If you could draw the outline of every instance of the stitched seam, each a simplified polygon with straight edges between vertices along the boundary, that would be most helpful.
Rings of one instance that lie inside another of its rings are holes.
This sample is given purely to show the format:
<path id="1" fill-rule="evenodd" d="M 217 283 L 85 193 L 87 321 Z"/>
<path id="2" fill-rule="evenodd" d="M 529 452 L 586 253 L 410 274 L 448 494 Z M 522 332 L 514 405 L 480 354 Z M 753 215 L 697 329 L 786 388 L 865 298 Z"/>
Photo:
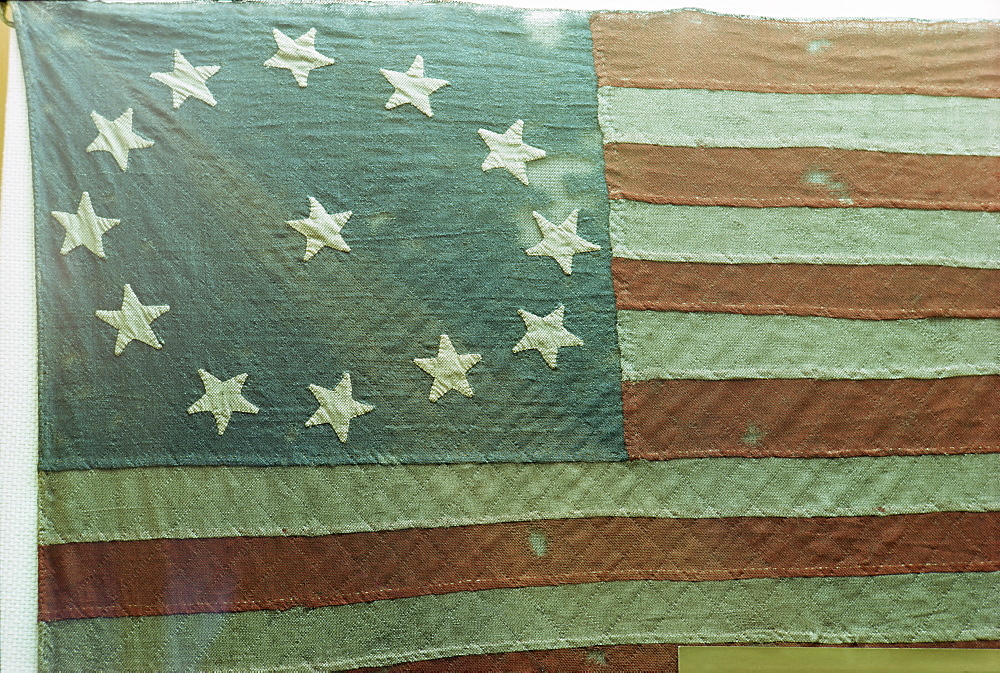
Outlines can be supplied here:
<path id="1" fill-rule="evenodd" d="M 975 212 L 993 212 L 1000 211 L 1000 201 L 934 201 L 897 198 L 855 197 L 853 204 L 847 204 L 835 198 L 818 195 L 814 198 L 796 197 L 784 197 L 760 198 L 740 196 L 729 199 L 714 197 L 681 195 L 641 194 L 629 191 L 622 187 L 613 187 L 609 186 L 612 197 L 657 204 L 672 205 L 704 205 L 739 206 L 744 203 L 781 205 L 790 203 L 811 204 L 815 207 L 854 208 L 875 207 L 911 207 L 922 210 L 961 210 Z M 619 157 L 618 149 L 613 147 L 612 156 Z M 892 204 L 887 206 L 881 204 Z M 618 143 L 608 143 L 614 145 Z"/>
<path id="2" fill-rule="evenodd" d="M 751 88 L 747 81 L 729 81 L 710 78 L 694 80 L 689 80 L 664 77 L 651 77 L 647 78 L 623 76 L 615 77 L 607 75 L 603 78 L 610 83 L 601 85 L 622 88 L 636 88 L 660 90 L 665 89 L 689 89 L 737 91 L 756 93 L 810 93 L 834 95 L 852 93 L 876 95 L 881 94 L 907 94 L 949 97 L 964 97 L 993 98 L 1000 97 L 1000 87 L 970 87 L 939 85 L 897 85 L 887 86 L 837 85 L 813 85 L 806 83 L 795 84 L 771 82 L 755 82 L 756 88 Z"/>
<path id="3" fill-rule="evenodd" d="M 909 456 L 932 455 L 949 455 L 940 453 L 946 451 L 959 455 L 967 453 L 1000 453 L 1000 445 L 943 446 L 929 447 L 922 445 L 914 445 L 914 447 L 874 447 L 868 451 L 854 451 L 847 449 L 822 448 L 811 451 L 801 451 L 797 452 L 773 450 L 769 451 L 765 449 L 756 451 L 744 448 L 736 451 L 727 451 L 723 449 L 701 449 L 674 455 L 669 457 L 713 456 L 724 457 L 751 457 L 768 456 L 808 457 L 818 455 L 831 455 L 843 457 L 856 456 L 869 456 L 900 455 Z M 659 456 L 672 453 L 670 448 L 658 451 L 643 450 L 643 456 Z M 918 452 L 913 451 L 916 446 L 922 449 Z M 637 432 L 636 443 L 640 443 Z"/>
<path id="4" fill-rule="evenodd" d="M 873 320 L 885 315 L 887 319 L 894 319 L 903 316 L 911 316 L 915 318 L 934 317 L 995 318 L 1000 314 L 1000 308 L 988 310 L 977 310 L 971 309 L 959 311 L 949 310 L 936 311 L 932 310 L 904 310 L 856 309 L 833 306 L 814 306 L 802 305 L 794 306 L 736 303 L 707 302 L 703 303 L 678 302 L 674 303 L 667 302 L 657 303 L 650 301 L 642 301 L 637 304 L 641 310 L 653 310 L 661 306 L 668 307 L 703 308 L 709 306 L 735 309 L 730 311 L 715 311 L 737 314 L 745 314 L 739 308 L 749 309 L 756 308 L 777 311 L 781 309 L 808 311 L 814 312 L 800 317 L 826 317 L 827 314 L 836 313 L 854 316 L 861 315 L 871 315 Z M 763 315 L 785 315 L 786 313 L 777 312 Z M 620 307 L 620 310 L 637 310 L 634 308 Z"/>

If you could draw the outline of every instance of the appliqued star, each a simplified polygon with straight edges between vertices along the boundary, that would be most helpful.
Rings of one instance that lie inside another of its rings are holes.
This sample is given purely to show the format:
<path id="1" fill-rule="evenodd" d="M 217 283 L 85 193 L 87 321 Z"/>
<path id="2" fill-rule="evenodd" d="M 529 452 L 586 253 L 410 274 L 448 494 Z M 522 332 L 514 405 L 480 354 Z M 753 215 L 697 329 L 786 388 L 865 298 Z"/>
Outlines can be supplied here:
<path id="1" fill-rule="evenodd" d="M 345 373 L 333 391 L 310 383 L 309 387 L 319 404 L 319 408 L 305 424 L 307 427 L 326 423 L 332 426 L 341 442 L 346 444 L 348 436 L 350 420 L 373 410 L 374 406 L 354 400 L 352 396 L 352 385 L 349 373 Z"/>
<path id="2" fill-rule="evenodd" d="M 447 335 L 441 334 L 437 356 L 432 358 L 414 358 L 414 363 L 423 370 L 434 378 L 429 397 L 430 402 L 435 402 L 447 392 L 451 390 L 456 390 L 467 397 L 473 397 L 473 391 L 468 381 L 466 374 L 473 366 L 481 360 L 481 354 L 465 354 L 459 355 Z"/>
<path id="3" fill-rule="evenodd" d="M 279 50 L 264 65 L 270 67 L 289 69 L 300 87 L 306 87 L 309 73 L 312 69 L 334 64 L 335 60 L 319 53 L 315 48 L 316 29 L 312 28 L 294 41 L 276 28 L 272 30 Z"/>
<path id="4" fill-rule="evenodd" d="M 116 355 L 120 355 L 126 346 L 133 340 L 138 340 L 157 349 L 162 349 L 162 343 L 158 340 L 151 327 L 151 322 L 170 309 L 168 305 L 150 306 L 142 305 L 130 285 L 126 284 L 124 288 L 122 306 L 120 310 L 111 311 L 105 310 L 95 311 L 95 316 L 115 328 L 119 330 L 114 351 Z"/>
<path id="5" fill-rule="evenodd" d="M 52 215 L 62 226 L 67 232 L 60 252 L 64 255 L 82 244 L 100 258 L 106 258 L 103 247 L 102 234 L 119 224 L 120 220 L 100 217 L 95 214 L 88 191 L 83 193 L 76 213 L 70 213 L 58 211 L 51 211 Z"/>
<path id="6" fill-rule="evenodd" d="M 259 413 L 259 407 L 249 402 L 242 394 L 242 388 L 249 374 L 244 373 L 226 380 L 222 381 L 204 369 L 199 369 L 199 373 L 205 388 L 205 394 L 187 409 L 188 414 L 203 412 L 211 412 L 216 420 L 218 434 L 222 435 L 226 429 L 233 413 L 238 412 L 253 414 Z"/>
<path id="7" fill-rule="evenodd" d="M 430 94 L 449 83 L 447 80 L 424 77 L 424 64 L 422 56 L 417 55 L 406 74 L 385 69 L 380 69 L 381 73 L 395 89 L 385 106 L 387 110 L 409 103 L 429 117 L 433 116 L 429 98 Z"/>
<path id="8" fill-rule="evenodd" d="M 523 120 L 518 120 L 501 135 L 485 129 L 479 129 L 478 133 L 489 148 L 490 152 L 482 164 L 483 172 L 500 167 L 505 168 L 527 186 L 528 182 L 525 162 L 546 157 L 546 151 L 528 145 L 523 142 L 522 137 L 524 124 Z"/>
<path id="9" fill-rule="evenodd" d="M 173 72 L 153 73 L 149 76 L 167 85 L 172 90 L 173 108 L 177 109 L 189 96 L 201 100 L 211 106 L 215 106 L 217 102 L 205 84 L 207 80 L 218 72 L 221 66 L 192 66 L 179 50 L 174 50 L 174 68 Z"/>
<path id="10" fill-rule="evenodd" d="M 128 168 L 129 150 L 147 148 L 155 143 L 138 135 L 132 131 L 133 109 L 129 108 L 114 121 L 110 121 L 95 111 L 91 111 L 91 117 L 97 128 L 100 135 L 86 148 L 86 152 L 103 151 L 110 152 L 123 172 Z"/>
<path id="11" fill-rule="evenodd" d="M 524 310 L 517 310 L 525 324 L 526 334 L 511 350 L 515 353 L 532 349 L 538 350 L 549 367 L 555 370 L 557 363 L 558 348 L 563 347 L 582 346 L 584 342 L 564 328 L 563 323 L 565 312 L 565 307 L 561 305 L 547 316 L 541 317 Z"/>
<path id="12" fill-rule="evenodd" d="M 536 256 L 549 256 L 555 259 L 565 274 L 570 275 L 572 272 L 573 254 L 595 251 L 602 249 L 598 245 L 588 242 L 576 234 L 579 209 L 575 209 L 561 225 L 555 225 L 537 212 L 532 213 L 537 223 L 543 238 L 541 242 L 525 251 L 527 255 Z"/>
<path id="13" fill-rule="evenodd" d="M 308 261 L 324 247 L 328 247 L 350 253 L 351 248 L 346 243 L 340 233 L 346 223 L 352 215 L 352 211 L 347 211 L 330 215 L 321 203 L 313 197 L 309 197 L 310 205 L 310 214 L 307 219 L 287 221 L 288 225 L 306 237 L 306 248 L 303 261 Z"/>

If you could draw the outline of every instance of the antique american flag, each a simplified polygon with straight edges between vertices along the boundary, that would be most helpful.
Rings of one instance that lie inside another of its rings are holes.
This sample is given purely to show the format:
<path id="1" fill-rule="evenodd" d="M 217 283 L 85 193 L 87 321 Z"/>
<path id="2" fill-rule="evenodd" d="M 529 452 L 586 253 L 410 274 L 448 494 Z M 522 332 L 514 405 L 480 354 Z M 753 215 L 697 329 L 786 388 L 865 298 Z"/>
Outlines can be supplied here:
<path id="1" fill-rule="evenodd" d="M 444 3 L 226 2 L 21 2 L 15 12 L 29 105 L 39 311 L 40 657 L 46 671 L 335 670 L 354 668 L 672 670 L 679 644 L 763 643 L 988 647 L 1000 642 L 1000 24 L 987 22 L 773 21 L 686 11 L 655 13 L 532 11 Z"/>

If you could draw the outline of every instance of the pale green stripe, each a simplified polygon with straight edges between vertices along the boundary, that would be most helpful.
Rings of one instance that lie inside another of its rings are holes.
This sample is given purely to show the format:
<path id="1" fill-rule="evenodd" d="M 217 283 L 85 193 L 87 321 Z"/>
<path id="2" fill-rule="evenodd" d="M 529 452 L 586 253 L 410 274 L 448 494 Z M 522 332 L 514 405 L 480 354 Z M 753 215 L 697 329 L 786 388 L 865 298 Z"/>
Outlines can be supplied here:
<path id="1" fill-rule="evenodd" d="M 663 518 L 753 516 L 801 517 L 896 514 L 947 511 L 1000 511 L 1000 454 L 975 455 L 867 457 L 824 459 L 736 458 L 588 463 L 286 467 L 162 467 L 42 473 L 40 536 L 43 544 L 84 541 L 274 535 L 316 535 L 364 531 L 596 516 L 659 517 Z"/>
<path id="2" fill-rule="evenodd" d="M 963 155 L 1000 155 L 1000 99 L 888 94 L 787 94 L 691 89 L 653 89 L 600 87 L 598 96 L 600 121 L 606 142 L 646 143 L 667 146 L 765 148 L 792 147 L 817 147 L 909 153 Z"/>
<path id="3" fill-rule="evenodd" d="M 914 210 L 885 208 L 742 208 L 732 207 L 660 205 L 626 200 L 612 200 L 609 227 L 615 257 L 677 262 L 741 263 L 890 264 L 916 264 L 979 268 L 1000 268 L 1000 213 L 990 212 Z"/>
<path id="4" fill-rule="evenodd" d="M 676 379 L 858 379 L 943 378 L 956 376 L 1000 374 L 1000 319 L 979 319 L 859 320 L 838 318 L 659 311 L 618 311 L 618 320 L 623 380 Z"/>
<path id="5" fill-rule="evenodd" d="M 642 581 L 467 592 L 307 610 L 183 616 L 66 620 L 41 626 L 42 656 L 49 669 L 61 672 L 107 670 L 151 671 L 208 670 L 330 670 L 477 653 L 647 642 L 899 642 L 1000 638 L 1000 576 L 996 573 L 929 573 L 875 577 L 763 579 L 701 582 Z"/>
<path id="6" fill-rule="evenodd" d="M 679 673 L 841 673 L 862 671 L 866 673 L 994 673 L 1000 670 L 1000 650 L 953 648 L 877 648 L 708 646 L 679 647 Z"/>

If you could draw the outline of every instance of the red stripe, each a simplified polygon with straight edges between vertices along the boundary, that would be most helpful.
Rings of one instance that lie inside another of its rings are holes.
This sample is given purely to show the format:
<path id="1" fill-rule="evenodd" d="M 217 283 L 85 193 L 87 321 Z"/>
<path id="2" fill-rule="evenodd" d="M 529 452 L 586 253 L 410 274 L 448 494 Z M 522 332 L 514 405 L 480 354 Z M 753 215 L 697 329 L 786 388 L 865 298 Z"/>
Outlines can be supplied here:
<path id="1" fill-rule="evenodd" d="M 678 673 L 678 644 L 630 644 L 626 645 L 606 645 L 582 648 L 472 655 L 403 663 L 388 667 L 352 669 L 351 673 L 405 673 L 430 672 L 453 673 L 468 671 L 495 672 L 544 673 L 548 671 L 572 672 L 595 671 L 659 671 L 663 673 Z M 809 643 L 728 643 L 723 645 L 735 647 L 746 646 L 882 648 L 926 648 L 973 649 L 1000 648 L 1000 641 L 948 641 L 950 642 L 835 644 Z M 684 644 L 693 647 L 700 646 Z"/>
<path id="2" fill-rule="evenodd" d="M 605 166 L 610 198 L 636 200 L 663 204 L 762 207 L 802 206 L 817 207 L 885 207 L 982 211 L 1000 211 L 1000 157 L 904 154 L 821 148 L 786 148 L 766 149 L 679 147 L 626 143 L 605 144 Z"/>
<path id="3" fill-rule="evenodd" d="M 457 673 L 461 672 L 498 673 L 563 673 L 593 671 L 657 671 L 663 673 L 678 673 L 678 646 L 673 644 L 637 644 L 549 650 L 472 655 L 403 663 L 388 667 L 377 667 L 353 669 L 351 673 L 419 673 Z"/>
<path id="4" fill-rule="evenodd" d="M 770 380 L 659 380 L 623 383 L 625 440 L 630 458 L 647 459 L 718 457 L 825 457 L 984 453 L 1000 452 L 1000 376 L 974 376 L 939 379 L 845 380 L 784 379 Z"/>
<path id="5" fill-rule="evenodd" d="M 625 580 L 669 580 L 692 581 L 757 578 L 869 576 L 910 573 L 1000 570 L 1000 513 L 951 512 L 869 517 L 664 519 L 612 517 L 521 522 L 307 537 L 176 539 L 61 544 L 40 548 L 40 614 L 42 620 L 286 609 L 297 606 L 316 607 L 485 589 L 557 585 Z"/>
<path id="6" fill-rule="evenodd" d="M 600 86 L 708 89 L 787 93 L 860 93 L 1000 97 L 1000 25 L 992 23 L 889 21 L 798 21 L 758 20 L 688 11 L 664 13 L 594 13 L 591 19 L 596 72 Z"/>
<path id="7" fill-rule="evenodd" d="M 941 317 L 964 318 L 1000 318 L 1000 270 L 908 265 L 731 264 L 681 263 L 612 258 L 612 272 L 618 309 L 734 313 L 758 315 L 780 314 L 865 319 L 899 319 Z"/>

